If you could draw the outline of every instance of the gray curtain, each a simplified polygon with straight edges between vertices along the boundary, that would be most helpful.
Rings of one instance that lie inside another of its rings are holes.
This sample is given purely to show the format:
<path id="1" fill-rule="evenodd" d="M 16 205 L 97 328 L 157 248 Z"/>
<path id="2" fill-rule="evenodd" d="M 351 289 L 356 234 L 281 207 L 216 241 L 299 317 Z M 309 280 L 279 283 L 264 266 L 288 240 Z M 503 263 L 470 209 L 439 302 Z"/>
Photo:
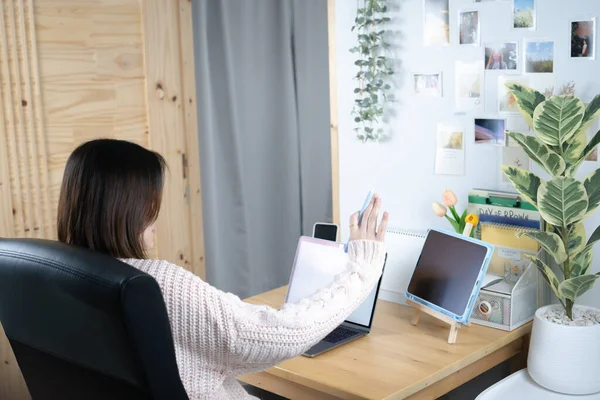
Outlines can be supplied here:
<path id="1" fill-rule="evenodd" d="M 326 0 L 193 0 L 195 56 L 206 256 L 208 282 L 219 288 L 245 297 L 286 284 L 289 278 L 298 238 L 302 234 L 310 235 L 314 222 L 331 220 L 331 191 L 327 27 Z"/>

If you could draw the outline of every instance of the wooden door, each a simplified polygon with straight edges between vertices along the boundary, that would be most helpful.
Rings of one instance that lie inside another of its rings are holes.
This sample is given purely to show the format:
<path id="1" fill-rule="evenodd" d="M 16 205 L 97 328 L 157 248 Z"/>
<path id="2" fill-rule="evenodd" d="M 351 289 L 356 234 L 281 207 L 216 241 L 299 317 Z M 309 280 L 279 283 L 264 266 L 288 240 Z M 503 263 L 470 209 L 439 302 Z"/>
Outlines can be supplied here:
<path id="1" fill-rule="evenodd" d="M 192 34 L 191 1 L 184 0 L 1 0 L 0 10 L 0 237 L 55 238 L 57 201 L 65 162 L 71 151 L 82 142 L 101 137 L 126 139 L 160 152 L 169 164 L 161 214 L 157 226 L 157 257 L 179 264 L 204 278 L 200 175 L 198 148 Z M 5 336 L 0 328 L 0 399 L 28 398 L 27 391 Z"/>

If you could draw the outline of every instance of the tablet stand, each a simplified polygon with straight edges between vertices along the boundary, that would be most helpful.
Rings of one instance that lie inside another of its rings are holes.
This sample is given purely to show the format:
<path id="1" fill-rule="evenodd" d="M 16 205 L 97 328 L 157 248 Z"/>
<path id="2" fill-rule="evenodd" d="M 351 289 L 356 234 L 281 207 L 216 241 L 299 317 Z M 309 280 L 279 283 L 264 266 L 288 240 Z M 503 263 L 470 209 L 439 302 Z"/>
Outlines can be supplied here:
<path id="1" fill-rule="evenodd" d="M 411 300 L 407 299 L 406 301 L 408 305 L 409 305 L 416 309 L 416 313 L 411 322 L 414 326 L 417 326 L 420 320 L 421 314 L 423 312 L 432 316 L 450 325 L 450 332 L 448 338 L 448 343 L 453 345 L 456 341 L 458 331 L 462 324 L 443 314 L 425 306 L 417 303 Z"/>

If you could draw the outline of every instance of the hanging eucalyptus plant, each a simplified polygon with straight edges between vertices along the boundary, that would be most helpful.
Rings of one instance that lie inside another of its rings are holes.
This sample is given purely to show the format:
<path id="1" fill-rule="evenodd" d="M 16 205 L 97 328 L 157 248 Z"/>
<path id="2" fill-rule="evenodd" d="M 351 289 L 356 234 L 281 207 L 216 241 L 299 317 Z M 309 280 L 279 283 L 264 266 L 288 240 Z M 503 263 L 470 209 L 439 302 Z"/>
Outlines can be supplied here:
<path id="1" fill-rule="evenodd" d="M 385 26 L 389 22 L 387 0 L 357 0 L 357 9 L 355 24 L 351 29 L 357 33 L 357 45 L 349 50 L 350 52 L 356 54 L 357 58 L 354 63 L 359 69 L 356 75 L 357 87 L 353 90 L 356 97 L 352 113 L 354 117 L 356 137 L 363 141 L 377 141 L 383 132 L 381 125 L 385 111 L 385 103 L 390 100 L 389 94 L 392 86 L 388 83 L 389 78 L 394 72 L 393 62 L 386 57 L 386 50 L 390 47 L 385 39 L 386 31 Z"/>

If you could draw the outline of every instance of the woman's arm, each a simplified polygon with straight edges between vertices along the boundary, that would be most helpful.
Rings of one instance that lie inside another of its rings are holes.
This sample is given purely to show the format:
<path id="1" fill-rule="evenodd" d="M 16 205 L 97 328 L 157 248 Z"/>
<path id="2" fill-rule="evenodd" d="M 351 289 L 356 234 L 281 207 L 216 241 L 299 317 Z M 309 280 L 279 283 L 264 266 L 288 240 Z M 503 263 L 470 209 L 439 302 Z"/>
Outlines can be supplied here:
<path id="1" fill-rule="evenodd" d="M 327 287 L 320 290 L 310 297 L 294 304 L 285 304 L 280 311 L 270 307 L 251 305 L 230 294 L 220 294 L 220 310 L 214 310 L 225 315 L 231 328 L 231 341 L 228 346 L 230 355 L 227 366 L 233 375 L 238 375 L 267 368 L 289 358 L 299 355 L 316 343 L 343 322 L 366 298 L 371 292 L 380 278 L 385 256 L 385 246 L 381 242 L 365 240 L 349 242 L 349 262 L 345 272 L 337 276 L 334 282 Z"/>

